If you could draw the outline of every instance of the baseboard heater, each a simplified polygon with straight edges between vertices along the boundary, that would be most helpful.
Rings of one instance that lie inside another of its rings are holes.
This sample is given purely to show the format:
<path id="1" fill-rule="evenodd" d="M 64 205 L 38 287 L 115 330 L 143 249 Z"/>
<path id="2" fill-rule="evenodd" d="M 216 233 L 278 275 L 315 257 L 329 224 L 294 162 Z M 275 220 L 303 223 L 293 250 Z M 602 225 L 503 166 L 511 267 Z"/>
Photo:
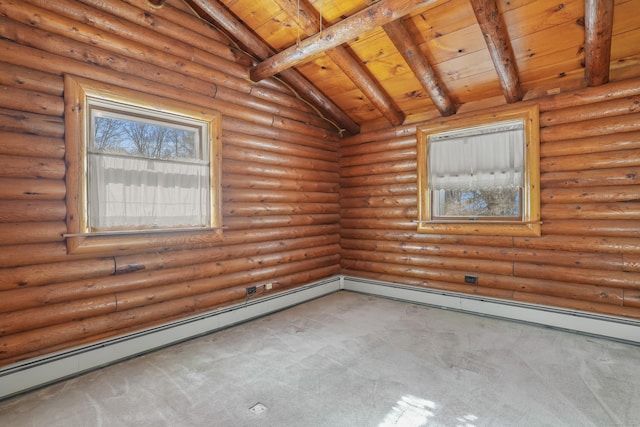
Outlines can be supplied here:
<path id="1" fill-rule="evenodd" d="M 355 292 L 439 308 L 527 323 L 616 340 L 640 346 L 640 321 L 579 311 L 430 289 L 346 276 L 334 276 L 317 282 L 232 306 L 118 337 L 9 365 L 0 369 L 0 400 L 14 395 L 148 352 L 266 315 L 342 290 Z"/>
<path id="2" fill-rule="evenodd" d="M 518 321 L 578 333 L 596 336 L 636 345 L 640 345 L 640 320 L 598 314 L 588 312 L 520 302 L 460 293 L 450 292 L 367 279 L 343 276 L 341 289 L 440 308 L 499 318 L 512 321 Z"/>
<path id="3" fill-rule="evenodd" d="M 169 323 L 137 332 L 55 353 L 42 357 L 19 362 L 0 369 L 0 400 L 26 391 L 68 378 L 154 350 L 164 347 L 291 307 L 340 290 L 341 276 L 335 276 L 314 283 L 242 303 Z"/>

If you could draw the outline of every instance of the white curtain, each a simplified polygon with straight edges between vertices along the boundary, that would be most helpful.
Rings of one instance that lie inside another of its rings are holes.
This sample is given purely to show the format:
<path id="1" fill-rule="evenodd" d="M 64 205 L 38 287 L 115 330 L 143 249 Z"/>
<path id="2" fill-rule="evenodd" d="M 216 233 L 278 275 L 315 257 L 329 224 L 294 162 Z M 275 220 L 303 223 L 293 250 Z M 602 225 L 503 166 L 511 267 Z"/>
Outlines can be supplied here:
<path id="1" fill-rule="evenodd" d="M 90 153 L 88 157 L 89 193 L 88 197 L 89 223 L 91 228 L 96 231 L 112 229 L 128 229 L 202 227 L 209 225 L 210 197 L 209 165 L 137 158 L 99 153 Z"/>
<path id="2" fill-rule="evenodd" d="M 524 164 L 524 124 L 520 121 L 516 122 L 507 122 L 495 125 L 438 134 L 429 137 L 429 157 L 428 161 L 429 185 L 432 190 L 463 190 L 497 188 L 511 188 L 523 186 Z"/>

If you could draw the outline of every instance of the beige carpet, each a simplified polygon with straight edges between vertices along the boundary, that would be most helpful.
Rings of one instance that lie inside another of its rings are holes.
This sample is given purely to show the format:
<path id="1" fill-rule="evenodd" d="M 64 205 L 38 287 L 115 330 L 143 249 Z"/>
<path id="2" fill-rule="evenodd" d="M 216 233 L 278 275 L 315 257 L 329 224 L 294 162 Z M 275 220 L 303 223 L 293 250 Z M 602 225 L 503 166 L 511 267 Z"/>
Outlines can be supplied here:
<path id="1" fill-rule="evenodd" d="M 291 309 L 109 367 L 17 397 L 0 402 L 0 426 L 10 426 L 374 426 L 382 427 L 399 426 L 640 426 L 640 347 L 527 325 L 432 308 L 342 291 Z"/>

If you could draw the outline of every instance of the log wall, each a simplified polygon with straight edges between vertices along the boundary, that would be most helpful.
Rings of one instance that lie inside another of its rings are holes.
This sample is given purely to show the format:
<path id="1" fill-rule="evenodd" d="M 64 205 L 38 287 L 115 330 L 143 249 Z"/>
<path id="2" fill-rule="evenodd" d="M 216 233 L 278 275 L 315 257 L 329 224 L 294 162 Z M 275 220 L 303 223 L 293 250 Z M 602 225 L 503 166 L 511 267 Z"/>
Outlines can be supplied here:
<path id="1" fill-rule="evenodd" d="M 275 282 L 274 291 L 300 285 L 339 273 L 339 188 L 337 132 L 274 78 L 256 85 L 247 78 L 252 59 L 233 47 L 224 36 L 193 16 L 180 1 L 169 1 L 162 9 L 153 9 L 143 0 L 62 0 L 47 2 L 36 0 L 0 1 L 0 240 L 0 365 L 161 323 L 244 300 L 247 286 Z M 224 238 L 217 244 L 177 249 L 169 248 L 100 257 L 67 255 L 64 238 L 66 210 L 63 75 L 69 73 L 169 98 L 183 100 L 222 112 L 223 135 L 222 192 Z"/>
<path id="2" fill-rule="evenodd" d="M 341 142 L 341 261 L 343 274 L 423 287 L 549 305 L 640 319 L 640 79 L 635 79 L 537 100 L 541 111 L 541 201 L 542 237 L 468 236 L 421 234 L 416 232 L 416 154 L 415 125 L 373 131 L 348 138 Z M 478 285 L 464 284 L 464 274 L 477 275 Z"/>

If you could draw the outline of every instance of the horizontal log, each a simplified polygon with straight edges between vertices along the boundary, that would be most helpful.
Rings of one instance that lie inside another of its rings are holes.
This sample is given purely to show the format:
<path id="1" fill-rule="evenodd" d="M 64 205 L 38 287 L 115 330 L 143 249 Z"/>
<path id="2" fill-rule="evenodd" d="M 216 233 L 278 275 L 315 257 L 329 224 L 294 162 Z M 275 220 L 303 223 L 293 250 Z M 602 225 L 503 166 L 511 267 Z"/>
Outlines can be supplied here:
<path id="1" fill-rule="evenodd" d="M 284 166 L 288 166 L 292 168 L 315 170 L 327 172 L 333 172 L 337 173 L 338 169 L 338 165 L 334 162 L 327 161 L 289 155 L 285 156 L 255 149 L 234 146 L 232 141 L 228 144 L 223 144 L 222 154 L 224 159 L 228 159 L 245 162 L 253 162 L 267 165 Z"/>
<path id="2" fill-rule="evenodd" d="M 581 122 L 564 124 L 540 129 L 540 140 L 542 143 L 555 141 L 606 135 L 640 130 L 640 122 L 634 113 L 628 115 L 608 117 Z"/>
<path id="3" fill-rule="evenodd" d="M 610 287 L 605 287 L 585 285 L 572 285 L 561 283 L 553 283 L 552 287 L 548 280 L 521 278 L 480 273 L 478 277 L 478 288 L 501 289 L 514 292 L 516 291 L 536 294 L 542 292 L 553 295 L 590 301 L 605 302 L 612 305 L 621 305 L 622 297 L 621 290 Z M 464 284 L 464 273 L 448 272 L 444 270 L 426 269 L 395 264 L 359 261 L 343 261 L 343 266 L 348 270 L 355 270 L 410 277 L 420 279 L 426 282 L 425 286 L 430 287 L 432 282 L 446 283 L 444 287 L 439 285 L 439 289 L 452 291 L 456 285 Z"/>
<path id="4" fill-rule="evenodd" d="M 614 82 L 597 87 L 591 87 L 551 96 L 538 99 L 541 113 L 542 112 L 589 104 L 593 104 L 614 99 L 640 95 L 640 78 L 632 78 L 630 79 Z"/>
<path id="5" fill-rule="evenodd" d="M 246 120 L 246 117 L 241 116 L 237 117 L 230 117 L 223 121 L 223 130 L 248 135 L 304 146 L 316 148 L 329 151 L 338 151 L 337 135 L 324 131 L 319 136 L 313 135 L 308 135 L 306 133 L 298 133 L 275 126 L 264 127 L 260 127 Z M 307 131 L 312 127 L 305 126 Z"/>
<path id="6" fill-rule="evenodd" d="M 512 247 L 514 238 L 507 236 L 496 236 L 452 235 L 430 234 L 416 233 L 415 230 L 411 231 L 407 231 L 391 229 L 386 230 L 382 229 L 378 230 L 354 229 L 341 229 L 341 236 L 344 238 L 374 240 L 405 241 L 420 242 L 433 245 L 444 244 L 505 247 Z"/>
<path id="7" fill-rule="evenodd" d="M 66 207 L 64 201 L 20 200 L 0 200 L 0 223 L 5 223 L 45 221 L 60 221 L 65 220 L 66 212 Z"/>
<path id="8" fill-rule="evenodd" d="M 566 283 L 559 281 L 534 277 L 510 277 L 484 274 L 478 278 L 478 285 L 482 286 L 512 290 L 514 293 L 518 292 L 569 298 L 577 300 L 591 301 L 621 306 L 622 302 L 623 289 L 607 286 L 602 286 L 577 283 Z"/>
<path id="9" fill-rule="evenodd" d="M 542 158 L 540 161 L 540 169 L 541 173 L 547 172 L 564 171 L 571 171 L 597 169 L 618 168 L 623 168 L 640 166 L 640 149 L 624 150 L 600 153 L 591 153 L 579 155 L 572 155 Z"/>
<path id="10" fill-rule="evenodd" d="M 9 363 L 25 358 L 77 345 L 102 339 L 177 319 L 187 315 L 211 309 L 233 301 L 238 301 L 244 298 L 246 291 L 243 286 L 227 289 L 165 302 L 100 316 L 93 317 L 89 319 L 57 325 L 9 336 L 0 352 L 3 363 Z M 328 272 L 335 271 L 335 267 L 328 266 L 300 273 L 298 277 L 313 277 L 319 271 L 321 276 L 315 277 L 325 277 Z"/>
<path id="11" fill-rule="evenodd" d="M 541 157 L 547 157 L 571 155 L 581 155 L 587 153 L 627 150 L 640 149 L 640 132 L 627 132 L 608 135 L 567 140 L 562 140 L 541 144 L 540 149 L 540 153 Z"/>
<path id="12" fill-rule="evenodd" d="M 341 218 L 340 223 L 342 228 L 355 230 L 356 229 L 367 229 L 390 230 L 410 232 L 416 233 L 417 224 L 411 220 L 406 218 Z"/>
<path id="13" fill-rule="evenodd" d="M 559 297 L 526 293 L 514 292 L 514 299 L 521 302 L 551 306 L 556 306 L 589 312 L 617 316 L 632 318 L 640 318 L 640 310 L 634 308 L 600 303 L 592 301 L 575 300 L 569 297 Z"/>
<path id="14" fill-rule="evenodd" d="M 166 72 L 179 72 L 196 79 L 225 85 L 241 92 L 248 93 L 250 85 L 246 82 L 246 68 L 234 62 L 210 55 L 206 58 L 208 62 L 206 66 L 194 62 L 181 60 L 166 51 L 140 44 L 140 38 L 146 35 L 146 39 L 161 42 L 166 39 L 162 35 L 151 31 L 144 35 L 145 29 L 135 26 L 127 26 L 124 21 L 118 21 L 121 25 L 119 35 L 98 30 L 93 26 L 80 21 L 67 18 L 60 14 L 51 12 L 39 7 L 24 4 L 19 8 L 11 5 L 12 0 L 7 0 L 7 5 L 0 5 L 0 13 L 17 22 L 28 25 L 38 37 L 43 33 L 48 33 L 48 50 L 23 29 L 14 26 L 8 32 L 15 41 L 65 56 L 78 57 L 76 51 L 82 52 L 87 57 L 93 56 L 103 66 L 108 64 L 102 59 L 107 52 L 112 57 L 111 64 L 115 67 L 126 58 L 132 61 L 132 67 L 142 70 L 152 65 Z M 168 46 L 177 44 L 176 41 L 167 40 Z M 112 16 L 107 18 L 113 23 L 118 19 Z M 73 51 L 61 48 L 64 46 L 73 47 Z M 186 52 L 194 50 L 185 45 Z M 209 69 L 210 74 L 206 75 L 205 69 Z M 218 71 L 225 68 L 226 72 Z"/>
<path id="15" fill-rule="evenodd" d="M 411 171 L 415 173 L 417 165 L 416 159 L 394 162 L 377 163 L 372 165 L 364 165 L 341 168 L 341 177 L 348 178 L 357 176 L 382 174 L 397 173 L 409 172 Z"/>
<path id="16" fill-rule="evenodd" d="M 365 271 L 419 279 L 426 281 L 427 285 L 432 281 L 449 282 L 453 283 L 464 284 L 465 271 L 460 271 L 437 269 L 430 267 L 423 267 L 398 263 L 394 264 L 386 262 L 378 262 L 372 261 L 343 259 L 341 262 L 343 269 L 352 270 Z"/>
<path id="17" fill-rule="evenodd" d="M 157 287 L 149 287 L 116 293 L 118 311 L 127 310 L 137 307 L 143 307 L 151 303 L 155 303 L 204 293 L 233 286 L 248 281 L 268 280 L 278 274 L 283 275 L 290 274 L 334 264 L 337 262 L 337 256 L 332 256 L 312 259 L 268 267 L 253 269 L 249 275 L 235 275 L 235 280 L 231 277 L 224 281 L 207 279 L 187 282 L 180 284 L 173 283 L 168 285 Z"/>
<path id="18" fill-rule="evenodd" d="M 27 90 L 6 86 L 0 86 L 0 107 L 20 111 L 40 114 L 58 117 L 62 117 L 64 110 L 64 103 L 62 97 L 53 95 L 49 95 Z"/>
<path id="19" fill-rule="evenodd" d="M 93 299 L 74 301 L 6 313 L 0 313 L 0 336 L 4 336 L 21 332 L 58 324 L 74 321 L 105 314 L 115 312 L 117 303 L 115 295 L 105 295 Z"/>
<path id="20" fill-rule="evenodd" d="M 614 185 L 633 185 L 640 184 L 640 167 L 632 167 L 630 168 L 618 168 L 606 169 L 586 170 L 563 172 L 550 172 L 541 174 L 540 179 L 542 188 L 549 187 L 584 187 Z"/>
<path id="21" fill-rule="evenodd" d="M 39 222 L 17 223 L 0 223 L 0 246 L 15 245 L 20 244 L 59 242 L 65 241 L 62 236 L 68 230 L 64 221 L 57 221 L 55 222 Z M 6 247 L 2 250 L 11 250 Z"/>
<path id="22" fill-rule="evenodd" d="M 590 187 L 586 188 L 561 188 L 543 189 L 540 194 L 540 199 L 541 203 L 596 203 L 600 202 L 605 203 L 619 202 L 640 201 L 640 185 L 627 185 L 623 186 Z"/>
<path id="23" fill-rule="evenodd" d="M 417 209 L 414 205 L 410 207 L 396 207 L 392 208 L 388 207 L 382 208 L 362 208 L 340 209 L 340 214 L 342 218 L 402 218 L 411 220 L 417 218 Z"/>
<path id="24" fill-rule="evenodd" d="M 623 270 L 631 272 L 640 272 L 640 255 L 636 254 L 623 254 Z"/>
<path id="25" fill-rule="evenodd" d="M 343 265 L 347 265 L 352 261 L 358 261 L 373 262 L 383 264 L 387 263 L 438 269 L 468 272 L 480 272 L 504 275 L 511 275 L 513 271 L 513 263 L 508 261 L 490 260 L 486 260 L 457 257 L 416 255 L 408 253 L 385 252 L 381 250 L 372 251 L 343 249 L 341 252 L 341 261 Z"/>
<path id="26" fill-rule="evenodd" d="M 335 193 L 313 192 L 283 191 L 264 190 L 259 193 L 252 189 L 242 190 L 234 189 L 232 190 L 224 190 L 222 199 L 223 203 L 245 203 L 249 202 L 266 203 L 338 203 L 339 199 L 339 195 Z"/>
<path id="27" fill-rule="evenodd" d="M 589 284 L 594 285 L 618 288 L 640 290 L 640 274 L 631 272 L 619 271 L 601 271 L 589 269 L 564 267 L 565 266 L 554 266 L 515 262 L 514 265 L 514 274 L 517 276 L 551 280 L 563 282 Z"/>
<path id="28" fill-rule="evenodd" d="M 462 245 L 439 244 L 435 245 L 426 245 L 415 242 L 381 241 L 346 239 L 341 239 L 341 248 L 348 249 L 375 252 L 380 251 L 415 255 L 422 255 L 430 257 L 451 257 L 468 259 L 472 261 L 478 259 L 502 262 L 507 261 L 512 262 L 516 261 L 536 263 L 542 265 L 552 265 L 604 270 L 624 270 L 623 254 L 607 254 L 584 252 L 572 252 L 549 250 L 538 250 Z"/>
<path id="29" fill-rule="evenodd" d="M 587 248 L 592 252 L 603 253 L 640 254 L 640 243 L 637 238 L 629 237 L 610 237 L 588 236 L 543 235 L 542 237 L 531 238 L 525 237 L 517 237 L 513 238 L 513 245 L 518 248 L 539 249 L 548 249 L 566 251 L 575 251 L 580 252 Z"/>
<path id="30" fill-rule="evenodd" d="M 0 128 L 5 132 L 9 132 L 22 133 L 60 138 L 64 137 L 64 124 L 61 118 L 32 113 L 22 112 L 10 109 L 0 108 Z"/>
<path id="31" fill-rule="evenodd" d="M 286 274 L 320 266 L 337 265 L 339 257 L 338 253 L 339 249 L 338 245 L 334 244 L 315 248 L 276 252 L 241 258 L 229 259 L 157 270 L 132 272 L 125 276 L 121 274 L 96 278 L 89 280 L 81 280 L 3 291 L 0 303 L 0 312 L 22 310 L 43 305 L 54 304 L 106 295 L 125 293 L 199 280 L 218 281 L 226 286 L 231 287 L 233 283 L 223 279 L 224 275 L 236 273 L 241 281 L 262 280 L 268 279 L 277 273 Z"/>
<path id="32" fill-rule="evenodd" d="M 637 220 L 577 220 L 573 219 L 567 220 L 545 220 L 542 225 L 542 234 L 547 235 L 566 235 L 589 236 L 633 237 L 640 238 L 640 230 L 637 225 Z"/>
<path id="33" fill-rule="evenodd" d="M 16 267 L 8 269 L 0 269 L 0 290 L 8 290 L 36 286 L 53 283 L 64 283 L 64 282 L 98 278 L 113 275 L 115 272 L 115 263 L 112 257 L 102 259 L 86 260 L 59 262 L 48 264 L 41 264 L 30 266 Z"/>
<path id="34" fill-rule="evenodd" d="M 399 162 L 409 160 L 414 160 L 416 157 L 416 147 L 397 150 L 389 150 L 384 152 L 378 153 L 364 154 L 357 156 L 343 157 L 340 161 L 340 167 L 350 167 L 362 165 L 368 165 L 389 162 Z"/>
<path id="35" fill-rule="evenodd" d="M 276 153 L 283 156 L 291 155 L 293 156 L 325 161 L 335 163 L 339 160 L 339 154 L 335 151 L 329 150 L 276 140 L 264 138 L 254 135 L 241 134 L 241 133 L 225 130 L 223 132 L 222 137 L 226 144 L 230 144 L 239 147 Z"/>
<path id="36" fill-rule="evenodd" d="M 115 334 L 115 330 L 122 327 L 166 319 L 171 316 L 191 314 L 194 310 L 194 303 L 193 298 L 185 298 L 123 312 L 111 313 L 82 320 L 53 325 L 3 337 L 3 345 L 0 349 L 0 359 L 9 359 L 22 355 L 28 355 L 42 351 L 50 351 L 51 347 L 72 341 L 83 340 L 90 341 L 94 336 L 105 333 Z"/>
<path id="37" fill-rule="evenodd" d="M 19 178 L 0 178 L 0 199 L 7 200 L 62 200 L 65 198 L 66 190 L 65 182 L 62 180 Z"/>
<path id="38" fill-rule="evenodd" d="M 116 263 L 116 274 L 130 273 L 142 270 L 148 271 L 176 267 L 181 267 L 203 263 L 209 263 L 236 258 L 247 257 L 272 253 L 338 244 L 339 236 L 327 234 L 313 236 L 260 242 L 254 243 L 252 242 L 218 247 L 165 252 L 161 253 L 149 253 L 115 257 Z"/>
<path id="39" fill-rule="evenodd" d="M 149 19 L 139 21 L 147 25 L 139 25 L 129 22 L 140 14 L 140 10 L 123 4 L 107 1 L 100 5 L 94 5 L 105 7 L 109 3 L 108 14 L 95 8 L 67 0 L 60 0 L 53 4 L 26 1 L 36 5 L 22 6 L 20 15 L 8 15 L 19 22 L 27 22 L 33 15 L 41 17 L 46 23 L 40 23 L 39 28 L 58 34 L 67 34 L 69 25 L 76 25 L 79 35 L 74 35 L 75 39 L 88 44 L 107 45 L 115 51 L 126 52 L 120 44 L 123 37 L 128 43 L 130 55 L 147 59 L 144 51 L 138 52 L 137 46 L 156 48 L 162 46 L 157 57 L 165 59 L 173 56 L 191 62 L 218 69 L 226 69 L 231 75 L 246 76 L 246 66 L 251 64 L 236 64 L 238 57 L 230 48 L 215 40 L 207 39 L 207 50 L 195 48 L 193 39 L 203 39 L 194 32 L 190 31 L 192 38 L 189 43 L 164 35 L 157 22 L 153 26 L 149 26 Z M 187 66 L 186 62 L 176 59 L 166 59 L 171 63 Z M 82 25 L 87 16 L 91 16 L 91 25 Z M 148 16 L 156 22 L 159 18 Z M 168 26 L 168 22 L 160 18 Z M 174 29 L 179 26 L 173 24 Z"/>
<path id="40" fill-rule="evenodd" d="M 344 139 L 340 141 L 341 146 L 340 150 L 342 157 L 349 157 L 384 152 L 390 150 L 402 150 L 416 147 L 416 138 L 414 134 L 409 136 L 404 136 L 397 138 L 393 138 L 373 143 L 365 143 L 354 145 L 343 145 Z"/>
<path id="41" fill-rule="evenodd" d="M 484 288 L 473 285 L 457 284 L 435 281 L 428 281 L 415 278 L 394 275 L 381 273 L 374 273 L 366 271 L 361 271 L 350 269 L 345 269 L 343 274 L 353 277 L 367 278 L 375 280 L 420 287 L 430 289 L 445 290 L 475 295 L 506 299 L 511 299 L 512 291 L 497 289 Z"/>
<path id="42" fill-rule="evenodd" d="M 0 177 L 19 178 L 34 178 L 57 179 L 63 179 L 65 175 L 65 164 L 63 159 L 57 159 L 30 157 L 0 155 Z"/>
<path id="43" fill-rule="evenodd" d="M 134 23 L 140 26 L 145 27 L 166 35 L 171 38 L 182 41 L 190 45 L 195 46 L 205 51 L 209 51 L 218 56 L 227 57 L 224 51 L 230 51 L 233 55 L 228 58 L 233 60 L 249 67 L 254 61 L 240 49 L 234 46 L 230 46 L 228 36 L 209 23 L 194 16 L 193 9 L 188 5 L 179 3 L 171 4 L 165 4 L 162 8 L 149 10 L 147 0 L 131 0 L 111 1 L 102 2 L 93 6 L 105 12 L 110 15 L 114 15 Z M 135 10 L 124 4 L 127 4 L 146 11 L 144 14 L 131 12 Z"/>
<path id="44" fill-rule="evenodd" d="M 374 208 L 397 207 L 414 207 L 417 203 L 417 199 L 415 193 L 414 194 L 401 196 L 387 196 L 348 198 L 342 198 L 339 205 L 343 208 Z"/>
<path id="45" fill-rule="evenodd" d="M 0 153 L 7 155 L 60 159 L 64 159 L 65 150 L 64 139 L 39 136 L 21 133 L 5 132 L 0 131 Z"/>
<path id="46" fill-rule="evenodd" d="M 543 112 L 541 113 L 539 118 L 541 127 L 546 127 L 569 123 L 587 121 L 603 118 L 636 113 L 640 112 L 640 95 L 614 99 L 600 102 Z"/>
<path id="47" fill-rule="evenodd" d="M 0 62 L 0 85 L 8 86 L 34 92 L 62 97 L 63 93 L 63 79 L 59 76 L 38 70 L 18 66 L 4 62 Z"/>
<path id="48" fill-rule="evenodd" d="M 222 174 L 222 189 L 233 189 L 274 190 L 312 192 L 337 193 L 339 188 L 338 182 L 330 182 L 308 181 L 278 178 L 273 178 L 262 176 L 231 174 Z"/>
<path id="49" fill-rule="evenodd" d="M 304 225 L 323 224 L 331 224 L 338 223 L 340 219 L 339 214 L 315 214 L 311 215 L 285 215 L 254 217 L 229 217 L 225 218 L 224 225 L 226 229 L 231 230 L 279 227 L 292 227 Z"/>
<path id="50" fill-rule="evenodd" d="M 623 220 L 635 220 L 640 219 L 640 203 L 625 202 L 619 203 L 592 203 L 570 204 L 547 204 L 541 206 L 541 217 L 543 221 L 549 219 L 584 219 Z"/>
<path id="51" fill-rule="evenodd" d="M 415 183 L 390 184 L 373 186 L 349 187 L 340 189 L 340 195 L 344 198 L 366 197 L 370 196 L 374 197 L 391 196 L 417 195 L 417 184 Z"/>
<path id="52" fill-rule="evenodd" d="M 315 181 L 331 183 L 338 183 L 338 173 L 323 171 L 315 171 L 307 169 L 295 168 L 277 165 L 271 165 L 258 163 L 254 162 L 224 159 L 222 166 L 222 172 L 225 174 L 243 174 L 271 178 L 279 178 L 304 181 Z"/>
<path id="53" fill-rule="evenodd" d="M 634 290 L 626 290 L 624 291 L 623 302 L 623 306 L 627 307 L 640 308 L 640 291 Z"/>
<path id="54" fill-rule="evenodd" d="M 315 204 L 317 203 L 261 203 L 257 204 L 253 203 L 235 203 L 224 205 L 222 209 L 224 216 L 244 216 L 267 215 L 285 215 L 324 214 L 337 213 L 339 210 L 339 205 L 335 203 Z"/>
<path id="55" fill-rule="evenodd" d="M 412 183 L 417 183 L 417 177 L 415 169 L 396 173 L 387 173 L 376 175 L 355 175 L 351 177 L 347 177 L 341 176 L 340 183 L 342 188 L 354 187 L 373 186 L 393 184 Z"/>
<path id="56" fill-rule="evenodd" d="M 0 268 L 4 268 L 55 262 L 68 259 L 66 244 L 62 243 L 38 243 L 36 244 L 23 244 L 11 246 L 11 251 L 0 251 Z"/>
<path id="57" fill-rule="evenodd" d="M 282 228 L 282 227 L 258 229 L 252 230 L 232 230 L 224 232 L 224 243 L 228 245 L 254 243 L 254 242 L 275 241 L 323 235 L 337 235 L 339 232 L 339 224 L 313 224 L 315 225 Z"/>
<path id="58" fill-rule="evenodd" d="M 308 134 L 314 136 L 320 134 L 325 138 L 332 138 L 336 136 L 329 130 L 319 130 L 311 126 L 301 126 L 297 123 L 276 121 L 274 115 L 232 103 L 228 100 L 222 101 L 215 99 L 217 88 L 214 84 L 197 79 L 184 79 L 180 73 L 146 69 L 147 74 L 139 68 L 147 68 L 151 66 L 138 61 L 140 67 L 135 67 L 132 60 L 120 57 L 120 61 L 109 62 L 113 55 L 102 51 L 103 57 L 85 52 L 87 47 L 80 44 L 76 46 L 67 46 L 74 55 L 54 54 L 43 46 L 41 50 L 9 42 L 5 40 L 0 40 L 0 55 L 7 55 L 13 64 L 33 68 L 40 68 L 42 63 L 47 63 L 47 71 L 61 75 L 73 68 L 74 74 L 99 81 L 181 101 L 185 100 L 185 90 L 190 91 L 189 102 L 195 105 L 222 110 L 227 120 L 223 120 L 223 127 L 231 121 L 227 118 L 235 117 L 252 124 L 254 132 L 257 132 L 255 124 L 263 125 L 266 129 L 272 126 L 284 127 L 288 124 L 298 132 L 297 136 Z M 39 37 L 28 34 L 37 29 L 23 29 L 0 18 L 0 32 L 8 25 L 21 34 L 26 32 L 26 37 Z M 281 140 L 297 140 L 288 128 L 271 131 L 282 135 Z M 85 54 L 93 59 L 93 63 L 85 63 Z M 301 137 L 302 141 L 313 139 L 310 135 L 307 139 Z M 46 38 L 46 33 L 39 34 L 40 37 Z M 262 133 L 270 133 L 267 129 Z"/>

